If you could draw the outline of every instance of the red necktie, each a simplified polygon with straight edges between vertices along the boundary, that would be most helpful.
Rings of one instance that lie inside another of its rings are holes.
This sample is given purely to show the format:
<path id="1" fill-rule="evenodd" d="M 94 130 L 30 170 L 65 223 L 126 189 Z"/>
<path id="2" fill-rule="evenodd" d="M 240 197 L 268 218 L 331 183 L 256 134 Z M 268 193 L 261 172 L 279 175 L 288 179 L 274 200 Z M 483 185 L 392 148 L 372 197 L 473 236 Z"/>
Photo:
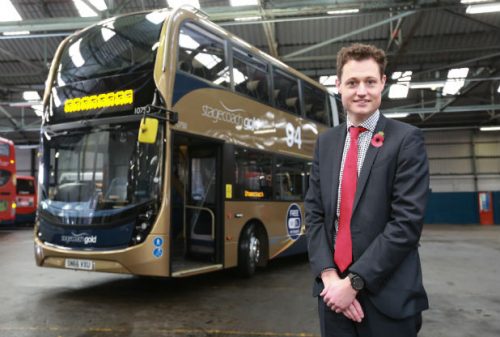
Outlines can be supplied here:
<path id="1" fill-rule="evenodd" d="M 354 200 L 357 184 L 358 138 L 360 133 L 367 130 L 361 127 L 349 127 L 350 139 L 350 145 L 346 157 L 344 165 L 341 187 L 340 211 L 337 236 L 335 245 L 334 260 L 341 273 L 345 271 L 352 261 L 352 247 L 351 230 L 350 225 Z"/>

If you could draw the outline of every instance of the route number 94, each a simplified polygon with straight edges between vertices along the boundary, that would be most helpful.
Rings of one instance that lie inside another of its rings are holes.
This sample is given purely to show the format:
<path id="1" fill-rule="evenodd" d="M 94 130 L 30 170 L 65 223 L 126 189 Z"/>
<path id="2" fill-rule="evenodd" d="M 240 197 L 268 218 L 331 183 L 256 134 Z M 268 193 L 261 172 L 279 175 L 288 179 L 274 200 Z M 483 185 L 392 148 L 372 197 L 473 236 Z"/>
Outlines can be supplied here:
<path id="1" fill-rule="evenodd" d="M 301 127 L 299 126 L 295 128 L 292 123 L 287 123 L 286 126 L 286 142 L 288 147 L 293 147 L 295 143 L 297 145 L 300 150 L 301 148 L 302 141 L 301 138 Z"/>

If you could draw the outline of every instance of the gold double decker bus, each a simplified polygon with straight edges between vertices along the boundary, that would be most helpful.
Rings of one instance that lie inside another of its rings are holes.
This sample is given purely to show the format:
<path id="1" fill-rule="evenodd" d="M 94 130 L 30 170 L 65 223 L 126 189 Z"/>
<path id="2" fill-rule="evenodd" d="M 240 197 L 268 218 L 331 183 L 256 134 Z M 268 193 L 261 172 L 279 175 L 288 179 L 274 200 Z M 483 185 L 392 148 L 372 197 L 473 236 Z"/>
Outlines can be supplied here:
<path id="1" fill-rule="evenodd" d="M 305 251 L 303 198 L 306 192 L 313 148 L 317 134 L 339 122 L 335 102 L 324 87 L 212 23 L 199 11 L 181 7 L 112 18 L 74 34 L 62 42 L 53 60 L 44 97 L 44 112 L 40 147 L 38 219 L 35 228 L 35 255 L 38 266 L 170 277 L 180 277 L 236 267 L 245 275 L 253 274 L 257 266 L 264 266 L 269 259 Z"/>

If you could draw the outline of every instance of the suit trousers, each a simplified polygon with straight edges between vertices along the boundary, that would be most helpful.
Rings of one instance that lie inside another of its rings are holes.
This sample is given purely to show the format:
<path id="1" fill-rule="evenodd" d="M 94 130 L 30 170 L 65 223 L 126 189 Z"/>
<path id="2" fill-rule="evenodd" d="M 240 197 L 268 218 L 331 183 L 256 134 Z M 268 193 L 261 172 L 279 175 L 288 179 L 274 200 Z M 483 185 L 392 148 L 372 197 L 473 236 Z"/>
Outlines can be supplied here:
<path id="1" fill-rule="evenodd" d="M 364 317 L 361 323 L 354 322 L 346 317 L 341 313 L 337 313 L 328 308 L 324 302 L 322 297 L 318 296 L 318 305 L 321 333 L 321 337 L 416 337 L 422 325 L 422 317 L 421 312 L 415 315 L 404 319 L 393 319 L 381 313 L 371 302 L 366 296 L 360 293 L 357 298 L 364 312 Z"/>

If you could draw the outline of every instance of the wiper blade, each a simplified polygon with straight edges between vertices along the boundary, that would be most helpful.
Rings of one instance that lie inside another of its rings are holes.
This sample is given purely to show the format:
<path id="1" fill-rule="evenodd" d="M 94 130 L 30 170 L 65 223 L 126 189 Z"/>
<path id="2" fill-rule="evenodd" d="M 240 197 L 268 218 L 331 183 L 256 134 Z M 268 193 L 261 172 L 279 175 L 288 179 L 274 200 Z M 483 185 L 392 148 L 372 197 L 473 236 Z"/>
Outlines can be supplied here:
<path id="1" fill-rule="evenodd" d="M 107 125 L 115 123 L 117 124 L 135 121 L 140 121 L 143 115 L 129 115 L 125 116 L 114 117 L 104 118 L 95 118 L 82 120 L 71 122 L 66 123 L 54 124 L 43 126 L 42 131 L 50 137 L 55 136 L 65 135 L 69 133 L 69 130 L 77 130 L 88 131 L 89 128 L 100 127 L 100 130 L 104 130 L 103 125 Z M 72 133 L 75 131 L 71 131 Z"/>

